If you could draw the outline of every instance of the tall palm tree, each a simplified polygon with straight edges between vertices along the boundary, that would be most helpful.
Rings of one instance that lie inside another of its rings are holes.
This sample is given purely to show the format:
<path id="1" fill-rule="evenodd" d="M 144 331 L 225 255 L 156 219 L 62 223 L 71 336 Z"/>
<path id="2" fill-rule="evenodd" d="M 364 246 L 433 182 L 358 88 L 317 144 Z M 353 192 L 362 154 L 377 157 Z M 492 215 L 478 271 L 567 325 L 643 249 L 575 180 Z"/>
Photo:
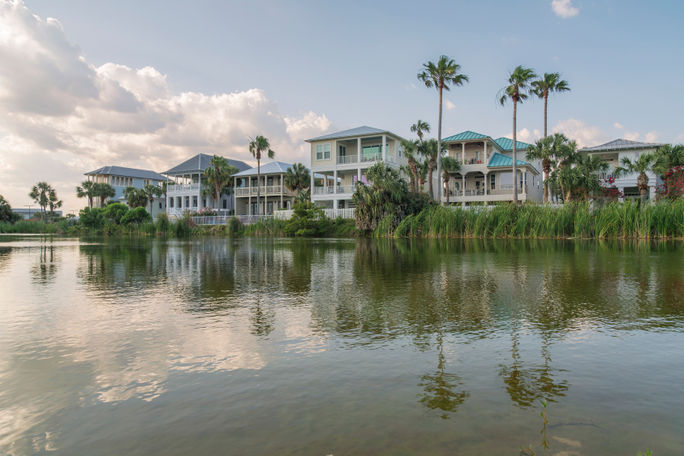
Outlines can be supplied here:
<path id="1" fill-rule="evenodd" d="M 162 193 L 162 189 L 160 186 L 152 184 L 147 184 L 142 189 L 146 197 L 146 200 L 149 201 L 149 212 L 151 215 L 153 207 L 154 199 L 161 197 Z"/>
<path id="2" fill-rule="evenodd" d="M 544 176 L 544 193 L 543 200 L 545 204 L 548 203 L 549 196 L 549 179 L 555 156 L 554 154 L 555 146 L 559 146 L 565 137 L 559 133 L 554 134 L 556 135 L 539 139 L 536 143 L 528 148 L 527 159 L 534 160 L 540 160 Z"/>
<path id="3" fill-rule="evenodd" d="M 92 210 L 93 204 L 93 200 L 95 196 L 94 192 L 94 188 L 95 182 L 86 180 L 88 181 L 82 181 L 81 185 L 76 187 L 76 194 L 78 198 L 82 198 L 86 197 L 88 200 L 88 205 Z"/>
<path id="4" fill-rule="evenodd" d="M 214 154 L 209 165 L 204 172 L 204 176 L 210 189 L 209 194 L 214 200 L 218 208 L 218 206 L 221 196 L 232 183 L 232 176 L 239 171 L 236 167 L 232 166 L 225 158 Z"/>
<path id="5" fill-rule="evenodd" d="M 44 217 L 47 206 L 48 208 L 50 195 L 54 190 L 51 185 L 43 181 L 39 182 L 33 186 L 29 195 L 41 208 Z"/>
<path id="6" fill-rule="evenodd" d="M 684 166 L 684 145 L 680 144 L 678 145 L 664 144 L 658 148 L 655 154 L 655 162 L 653 166 L 653 171 L 657 173 L 658 175 L 663 176 L 672 168 L 676 166 Z"/>
<path id="7" fill-rule="evenodd" d="M 567 81 L 561 79 L 560 73 L 544 73 L 544 75 L 531 83 L 532 89 L 532 93 L 538 97 L 544 100 L 544 137 L 547 137 L 547 110 L 549 93 L 558 92 L 557 93 L 571 90 Z"/>
<path id="8" fill-rule="evenodd" d="M 404 156 L 407 158 L 410 175 L 410 192 L 417 192 L 418 190 L 419 175 L 418 168 L 418 144 L 416 141 L 402 140 L 401 144 Z"/>
<path id="9" fill-rule="evenodd" d="M 513 200 L 514 204 L 518 204 L 518 187 L 517 164 L 517 104 L 522 102 L 528 98 L 528 94 L 532 80 L 537 77 L 534 70 L 519 65 L 510 74 L 508 80 L 508 85 L 501 90 L 499 96 L 499 103 L 503 106 L 509 98 L 513 103 L 513 141 L 512 152 L 513 192 Z"/>
<path id="10" fill-rule="evenodd" d="M 423 141 L 423 136 L 425 132 L 429 133 L 430 131 L 430 127 L 429 123 L 426 122 L 421 120 L 417 120 L 410 128 L 410 131 L 416 133 L 418 137 L 421 142 Z"/>
<path id="11" fill-rule="evenodd" d="M 289 190 L 294 192 L 297 198 L 304 191 L 309 190 L 311 177 L 309 170 L 301 163 L 294 163 L 291 167 L 287 169 L 284 179 L 284 184 Z"/>
<path id="12" fill-rule="evenodd" d="M 438 175 L 440 175 L 441 164 L 438 158 L 442 155 L 437 153 L 439 142 L 433 138 L 419 144 L 417 149 L 419 154 L 423 156 L 427 165 L 428 183 L 429 192 L 430 196 L 434 198 L 433 185 L 433 174 L 436 167 Z M 441 195 L 439 188 L 438 189 L 438 195 Z"/>
<path id="13" fill-rule="evenodd" d="M 637 182 L 637 187 L 639 188 L 641 196 L 640 201 L 642 206 L 645 203 L 646 195 L 649 189 L 647 171 L 651 170 L 656 160 L 656 155 L 648 153 L 640 155 L 637 159 L 632 161 L 627 157 L 623 157 L 622 161 L 622 165 L 615 169 L 614 174 L 617 177 L 630 173 L 638 173 Z"/>
<path id="14" fill-rule="evenodd" d="M 100 207 L 104 207 L 107 199 L 115 196 L 116 193 L 114 189 L 110 184 L 106 183 L 96 183 L 94 186 L 94 196 L 100 199 Z"/>
<path id="15" fill-rule="evenodd" d="M 260 164 L 262 153 L 266 153 L 269 159 L 273 159 L 275 154 L 273 150 L 270 149 L 270 144 L 268 139 L 261 135 L 259 135 L 249 142 L 249 151 L 257 160 L 258 165 L 257 180 L 257 215 L 260 215 L 260 187 L 261 189 L 260 180 Z"/>
<path id="16" fill-rule="evenodd" d="M 441 158 L 441 162 L 442 178 L 444 184 L 446 195 L 446 204 L 449 205 L 449 184 L 450 174 L 459 172 L 461 169 L 460 162 L 457 160 L 449 156 L 445 156 Z"/>
<path id="17" fill-rule="evenodd" d="M 439 108 L 438 127 L 437 150 L 441 152 L 442 111 L 443 97 L 443 90 L 450 90 L 450 86 L 460 86 L 469 81 L 468 76 L 460 73 L 461 67 L 450 58 L 442 54 L 436 63 L 430 62 L 423 64 L 423 71 L 417 74 L 418 79 L 424 83 L 427 88 L 434 87 L 438 90 L 439 96 Z M 437 200 L 441 202 L 441 186 L 438 186 L 437 192 Z M 441 162 L 437 160 L 437 173 L 440 175 Z M 430 180 L 431 197 L 435 197 L 432 193 L 432 180 Z"/>
<path id="18" fill-rule="evenodd" d="M 145 207 L 147 203 L 147 196 L 143 190 L 135 187 L 129 186 L 124 189 L 123 195 L 126 200 L 129 207 L 134 208 L 141 207 Z"/>

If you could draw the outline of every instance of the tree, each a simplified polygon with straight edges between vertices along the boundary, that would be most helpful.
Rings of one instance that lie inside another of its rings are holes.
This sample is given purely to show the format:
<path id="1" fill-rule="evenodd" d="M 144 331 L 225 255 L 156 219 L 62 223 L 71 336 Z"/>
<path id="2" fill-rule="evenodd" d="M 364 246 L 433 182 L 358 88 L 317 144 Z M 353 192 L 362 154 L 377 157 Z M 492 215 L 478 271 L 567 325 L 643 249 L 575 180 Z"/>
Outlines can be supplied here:
<path id="1" fill-rule="evenodd" d="M 305 192 L 310 186 L 311 178 L 309 170 L 301 163 L 294 163 L 286 172 L 284 178 L 284 184 L 289 190 L 294 192 L 297 198 L 303 192 Z"/>
<path id="2" fill-rule="evenodd" d="M 655 161 L 653 165 L 653 171 L 662 177 L 671 169 L 678 166 L 684 166 L 684 145 L 678 145 L 664 144 L 658 148 L 655 154 Z"/>
<path id="3" fill-rule="evenodd" d="M 451 85 L 456 86 L 462 86 L 464 82 L 469 82 L 468 76 L 460 73 L 461 67 L 450 58 L 442 54 L 436 63 L 430 62 L 423 64 L 423 71 L 417 75 L 418 79 L 424 83 L 427 88 L 434 87 L 438 90 L 439 96 L 438 138 L 437 139 L 437 150 L 441 152 L 442 148 L 441 142 L 442 118 L 443 90 L 449 91 Z M 438 186 L 437 200 L 441 202 L 441 186 Z M 432 193 L 432 180 L 430 174 L 430 196 L 435 197 Z M 437 164 L 437 171 L 439 176 L 441 163 L 438 159 Z"/>
<path id="4" fill-rule="evenodd" d="M 233 166 L 224 158 L 215 154 L 211 159 L 209 167 L 205 169 L 204 176 L 209 186 L 209 195 L 213 198 L 217 205 L 223 193 L 227 192 L 233 181 L 232 176 L 240 170 Z"/>
<path id="5" fill-rule="evenodd" d="M 532 80 L 537 77 L 533 69 L 517 66 L 509 76 L 508 81 L 508 85 L 501 90 L 499 96 L 499 103 L 503 106 L 509 98 L 513 104 L 513 140 L 512 153 L 513 193 L 513 200 L 514 204 L 518 204 L 518 187 L 517 164 L 517 105 L 528 98 L 528 94 Z"/>
<path id="6" fill-rule="evenodd" d="M 404 155 L 407 158 L 409 171 L 409 175 L 410 191 L 414 192 L 418 192 L 419 181 L 418 158 L 417 160 L 418 152 L 418 141 L 402 140 L 401 144 Z M 419 124 L 422 121 L 418 121 Z"/>
<path id="7" fill-rule="evenodd" d="M 116 193 L 114 189 L 110 184 L 106 183 L 95 183 L 93 188 L 94 196 L 100 198 L 100 207 L 104 207 L 108 198 L 114 197 Z"/>
<path id="8" fill-rule="evenodd" d="M 261 187 L 260 172 L 260 164 L 262 153 L 266 153 L 269 159 L 273 159 L 275 154 L 273 150 L 270 149 L 270 144 L 268 139 L 261 135 L 259 135 L 249 142 L 249 152 L 256 158 L 258 166 L 257 167 L 257 215 L 261 215 L 260 206 L 260 191 Z"/>
<path id="9" fill-rule="evenodd" d="M 614 175 L 618 177 L 625 174 L 632 173 L 638 173 L 637 182 L 637 187 L 639 188 L 641 196 L 640 200 L 642 205 L 644 204 L 649 187 L 649 179 L 646 173 L 651 170 L 656 160 L 656 155 L 649 153 L 643 154 L 633 161 L 627 157 L 623 157 L 621 166 L 617 167 L 614 171 Z"/>
<path id="10" fill-rule="evenodd" d="M 561 79 L 560 73 L 545 73 L 542 77 L 536 80 L 531 83 L 532 89 L 532 93 L 538 97 L 544 100 L 544 137 L 547 137 L 547 116 L 548 98 L 550 93 L 555 92 L 559 93 L 566 91 L 571 91 L 568 82 Z"/>
<path id="11" fill-rule="evenodd" d="M 425 162 L 427 165 L 427 178 L 430 197 L 434 197 L 433 186 L 433 174 L 436 168 L 439 176 L 442 162 L 437 159 L 443 155 L 437 153 L 439 145 L 438 141 L 434 139 L 431 139 L 426 141 L 419 143 L 417 149 L 418 153 L 425 158 Z M 440 189 L 438 189 L 438 195 L 442 195 Z"/>
<path id="12" fill-rule="evenodd" d="M 130 186 L 124 189 L 123 195 L 127 202 L 128 206 L 132 208 L 143 207 L 147 206 L 147 196 L 144 190 Z"/>
<path id="13" fill-rule="evenodd" d="M 154 199 L 161 197 L 162 193 L 162 189 L 160 186 L 153 184 L 147 184 L 142 189 L 145 194 L 147 202 L 148 200 L 150 209 L 149 212 L 152 213 Z"/>
<path id="14" fill-rule="evenodd" d="M 459 172 L 461 169 L 460 162 L 457 160 L 449 156 L 445 156 L 441 158 L 442 179 L 444 184 L 446 196 L 446 204 L 449 205 L 449 182 L 450 174 Z"/>
<path id="15" fill-rule="evenodd" d="M 527 159 L 534 160 L 541 160 L 542 168 L 544 175 L 544 195 L 543 200 L 547 204 L 550 197 L 550 175 L 552 168 L 555 164 L 554 160 L 556 156 L 555 152 L 560 149 L 567 140 L 565 136 L 559 133 L 552 136 L 546 136 L 538 141 L 533 145 L 529 147 L 527 154 Z"/>
<path id="16" fill-rule="evenodd" d="M 389 216 L 393 218 L 395 225 L 403 216 L 402 205 L 405 201 L 408 193 L 408 185 L 395 169 L 390 168 L 381 162 L 369 168 L 366 174 L 369 181 L 368 186 L 362 182 L 357 183 L 356 190 L 352 197 L 353 202 L 356 207 L 355 212 L 356 225 L 359 230 L 373 231 L 382 219 Z"/>
<path id="17" fill-rule="evenodd" d="M 21 218 L 20 214 L 15 214 L 12 209 L 8 201 L 0 194 L 0 222 L 6 222 L 13 223 Z"/>
<path id="18" fill-rule="evenodd" d="M 42 213 L 44 218 L 46 212 L 46 208 L 50 205 L 50 196 L 54 193 L 56 198 L 55 191 L 51 185 L 46 182 L 42 181 L 33 186 L 29 195 L 41 208 Z"/>
<path id="19" fill-rule="evenodd" d="M 88 207 L 93 208 L 93 201 L 95 197 L 95 182 L 91 181 L 83 181 L 80 186 L 76 186 L 76 194 L 78 198 L 87 198 L 88 202 Z"/>
<path id="20" fill-rule="evenodd" d="M 120 221 L 121 225 L 139 225 L 146 222 L 150 222 L 152 219 L 149 213 L 145 209 L 144 207 L 137 207 L 134 209 L 130 210 L 124 214 Z"/>
<path id="21" fill-rule="evenodd" d="M 424 132 L 430 133 L 430 125 L 426 122 L 421 120 L 417 120 L 415 124 L 411 125 L 410 130 L 412 132 L 416 133 L 418 137 L 421 142 L 423 141 L 423 136 Z"/>

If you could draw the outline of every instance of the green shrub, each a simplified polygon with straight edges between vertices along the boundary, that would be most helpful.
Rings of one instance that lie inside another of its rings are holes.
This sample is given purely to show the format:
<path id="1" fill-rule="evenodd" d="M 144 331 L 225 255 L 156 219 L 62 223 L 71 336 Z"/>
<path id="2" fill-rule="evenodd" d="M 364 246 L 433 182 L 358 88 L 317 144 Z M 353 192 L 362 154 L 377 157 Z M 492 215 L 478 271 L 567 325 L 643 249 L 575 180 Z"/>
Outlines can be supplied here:
<path id="1" fill-rule="evenodd" d="M 124 225 L 139 225 L 147 222 L 151 222 L 152 218 L 148 212 L 142 207 L 137 207 L 126 212 L 121 219 L 120 223 Z"/>
<path id="2" fill-rule="evenodd" d="M 102 209 L 103 216 L 108 220 L 117 225 L 121 224 L 123 218 L 129 211 L 128 206 L 122 203 L 118 202 L 112 202 Z"/>
<path id="3" fill-rule="evenodd" d="M 175 236 L 180 238 L 187 237 L 191 234 L 195 225 L 190 216 L 186 215 L 181 218 L 175 221 L 172 225 L 172 230 Z"/>
<path id="4" fill-rule="evenodd" d="M 167 214 L 166 213 L 162 213 L 157 216 L 156 225 L 156 231 L 159 233 L 164 234 L 168 233 L 171 227 L 171 225 Z"/>
<path id="5" fill-rule="evenodd" d="M 105 222 L 105 218 L 102 209 L 98 208 L 92 208 L 86 207 L 79 212 L 79 224 L 88 229 L 99 229 L 103 227 Z"/>
<path id="6" fill-rule="evenodd" d="M 285 234 L 289 236 L 308 237 L 320 236 L 327 231 L 327 219 L 324 214 L 323 210 L 310 201 L 298 202 L 294 204 L 292 217 L 287 221 L 284 227 Z"/>
<path id="7" fill-rule="evenodd" d="M 238 218 L 233 216 L 226 220 L 226 234 L 229 236 L 234 237 L 239 235 L 243 228 L 242 224 Z"/>

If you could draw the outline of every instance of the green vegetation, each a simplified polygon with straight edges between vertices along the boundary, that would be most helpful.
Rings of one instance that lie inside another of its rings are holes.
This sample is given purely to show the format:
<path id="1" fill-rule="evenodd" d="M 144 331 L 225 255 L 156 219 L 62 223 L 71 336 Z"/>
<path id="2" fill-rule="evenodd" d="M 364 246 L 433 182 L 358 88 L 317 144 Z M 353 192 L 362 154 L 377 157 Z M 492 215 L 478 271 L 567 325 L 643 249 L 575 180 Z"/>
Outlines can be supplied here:
<path id="1" fill-rule="evenodd" d="M 0 194 L 0 223 L 13 223 L 18 221 L 23 218 L 19 215 L 14 213 L 8 201 Z"/>
<path id="2" fill-rule="evenodd" d="M 550 93 L 555 92 L 571 91 L 568 82 L 561 79 L 560 73 L 544 73 L 544 75 L 531 83 L 532 93 L 544 101 L 544 124 L 543 137 L 547 138 L 548 98 Z"/>
<path id="3" fill-rule="evenodd" d="M 41 208 L 42 213 L 41 216 L 44 219 L 54 214 L 54 210 L 62 206 L 62 201 L 58 199 L 55 189 L 51 185 L 46 182 L 39 182 L 32 187 L 29 195 Z M 49 215 L 46 211 L 49 206 Z"/>
<path id="4" fill-rule="evenodd" d="M 634 202 L 610 203 L 592 208 L 587 202 L 568 204 L 561 207 L 527 204 L 519 207 L 511 204 L 505 204 L 492 207 L 476 206 L 467 208 L 429 207 L 416 214 L 407 216 L 393 229 L 390 224 L 379 224 L 373 232 L 376 237 L 405 237 L 456 238 L 463 237 L 486 238 L 567 238 L 590 239 L 594 238 L 649 239 L 684 238 L 684 199 L 642 206 Z"/>
<path id="5" fill-rule="evenodd" d="M 261 214 L 260 205 L 261 184 L 260 163 L 262 157 L 262 153 L 266 154 L 268 158 L 273 159 L 275 154 L 275 153 L 270 147 L 270 143 L 268 139 L 261 135 L 259 135 L 249 142 L 249 151 L 257 161 L 257 214 Z"/>
<path id="6" fill-rule="evenodd" d="M 309 201 L 309 191 L 311 180 L 311 176 L 309 170 L 301 163 L 295 163 L 289 168 L 288 168 L 285 174 L 284 181 L 286 188 L 295 193 L 298 201 Z"/>
<path id="7" fill-rule="evenodd" d="M 233 175 L 239 172 L 237 168 L 233 166 L 223 157 L 214 154 L 211 160 L 208 168 L 204 172 L 204 178 L 208 187 L 204 191 L 206 195 L 212 197 L 216 204 L 216 208 L 218 208 L 220 199 L 222 194 L 230 194 L 233 183 Z"/>

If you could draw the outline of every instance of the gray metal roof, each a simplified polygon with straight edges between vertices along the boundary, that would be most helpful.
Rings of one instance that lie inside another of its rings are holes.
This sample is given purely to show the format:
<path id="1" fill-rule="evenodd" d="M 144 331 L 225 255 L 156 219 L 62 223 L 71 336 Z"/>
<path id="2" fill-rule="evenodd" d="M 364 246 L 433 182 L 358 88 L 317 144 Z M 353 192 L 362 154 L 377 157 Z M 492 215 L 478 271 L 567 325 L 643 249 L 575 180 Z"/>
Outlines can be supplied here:
<path id="1" fill-rule="evenodd" d="M 617 139 L 601 145 L 581 149 L 580 152 L 592 152 L 635 149 L 652 148 L 661 146 L 663 144 L 657 143 L 646 143 L 628 140 L 626 139 Z"/>
<path id="2" fill-rule="evenodd" d="M 164 172 L 164 174 L 178 174 L 198 172 L 204 172 L 204 170 L 210 166 L 210 162 L 214 155 L 210 155 L 201 153 Z M 249 169 L 249 165 L 242 161 L 226 158 L 227 162 L 239 170 L 242 171 Z"/>
<path id="3" fill-rule="evenodd" d="M 286 172 L 293 165 L 288 163 L 275 161 L 261 165 L 261 175 L 272 174 L 281 174 Z M 254 167 L 235 174 L 234 177 L 253 176 L 257 175 L 257 167 Z"/>
<path id="4" fill-rule="evenodd" d="M 373 127 L 365 126 L 355 128 L 341 131 L 329 134 L 306 140 L 308 142 L 337 139 L 347 138 L 352 137 L 373 135 L 384 134 L 389 134 L 394 136 L 398 136 L 386 130 L 382 130 Z"/>
<path id="5" fill-rule="evenodd" d="M 140 169 L 130 168 L 118 166 L 106 166 L 84 174 L 87 175 L 106 175 L 119 176 L 160 181 L 167 181 L 166 177 L 153 171 Z"/>

